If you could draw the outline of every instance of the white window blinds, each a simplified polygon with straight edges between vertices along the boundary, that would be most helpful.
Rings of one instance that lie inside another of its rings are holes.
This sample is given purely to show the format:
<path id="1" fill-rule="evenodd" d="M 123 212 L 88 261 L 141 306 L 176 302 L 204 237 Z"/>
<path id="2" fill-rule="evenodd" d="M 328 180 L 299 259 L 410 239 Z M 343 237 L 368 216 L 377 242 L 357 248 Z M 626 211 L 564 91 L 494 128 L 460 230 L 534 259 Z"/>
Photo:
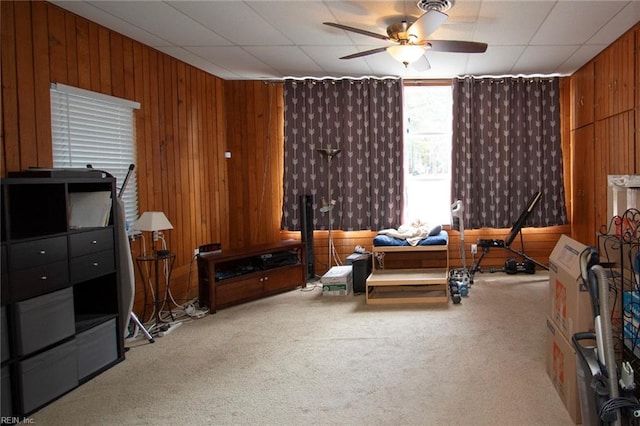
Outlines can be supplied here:
<path id="1" fill-rule="evenodd" d="M 118 193 L 125 179 L 130 165 L 135 163 L 135 124 L 133 110 L 141 107 L 138 103 L 60 84 L 51 84 L 51 107 L 53 150 L 53 166 L 63 168 L 83 168 L 90 164 L 93 168 L 105 171 L 113 175 L 117 179 Z M 122 197 L 125 205 L 126 221 L 132 224 L 137 218 L 138 208 L 136 175 L 132 172 Z"/>

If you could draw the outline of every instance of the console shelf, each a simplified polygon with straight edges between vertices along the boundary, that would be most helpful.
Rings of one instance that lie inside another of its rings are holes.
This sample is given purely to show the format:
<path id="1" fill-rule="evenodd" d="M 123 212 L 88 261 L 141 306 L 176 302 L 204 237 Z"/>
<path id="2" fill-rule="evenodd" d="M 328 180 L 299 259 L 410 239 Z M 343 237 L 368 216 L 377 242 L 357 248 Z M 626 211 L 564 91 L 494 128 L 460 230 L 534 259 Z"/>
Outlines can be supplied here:
<path id="1" fill-rule="evenodd" d="M 220 252 L 203 253 L 198 256 L 199 302 L 201 307 L 207 307 L 212 314 L 218 309 L 253 300 L 297 288 L 306 285 L 305 274 L 304 244 L 298 241 L 284 241 L 239 249 L 224 250 Z"/>

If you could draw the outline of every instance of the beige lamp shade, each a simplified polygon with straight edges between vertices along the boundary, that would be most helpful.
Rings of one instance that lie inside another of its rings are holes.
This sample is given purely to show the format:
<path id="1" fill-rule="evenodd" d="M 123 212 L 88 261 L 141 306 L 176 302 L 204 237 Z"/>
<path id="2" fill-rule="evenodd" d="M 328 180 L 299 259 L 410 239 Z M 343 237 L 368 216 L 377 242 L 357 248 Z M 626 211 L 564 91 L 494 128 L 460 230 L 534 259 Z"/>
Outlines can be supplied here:
<path id="1" fill-rule="evenodd" d="M 163 212 L 147 211 L 142 214 L 139 218 L 132 226 L 132 230 L 149 231 L 158 231 L 170 229 L 173 229 L 173 227 Z"/>

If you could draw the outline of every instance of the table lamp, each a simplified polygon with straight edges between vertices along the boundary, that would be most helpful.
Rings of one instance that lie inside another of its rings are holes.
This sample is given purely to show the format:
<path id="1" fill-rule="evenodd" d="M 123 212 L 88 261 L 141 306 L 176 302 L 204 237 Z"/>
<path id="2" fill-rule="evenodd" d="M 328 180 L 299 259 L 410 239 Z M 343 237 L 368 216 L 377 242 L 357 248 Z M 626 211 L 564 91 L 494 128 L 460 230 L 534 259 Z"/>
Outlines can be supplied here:
<path id="1" fill-rule="evenodd" d="M 158 253 L 155 246 L 156 242 L 159 238 L 159 232 L 163 230 L 172 229 L 174 228 L 163 212 L 151 211 L 147 211 L 142 214 L 136 222 L 132 225 L 132 229 L 136 230 L 152 232 L 152 238 L 151 249 L 154 254 Z"/>

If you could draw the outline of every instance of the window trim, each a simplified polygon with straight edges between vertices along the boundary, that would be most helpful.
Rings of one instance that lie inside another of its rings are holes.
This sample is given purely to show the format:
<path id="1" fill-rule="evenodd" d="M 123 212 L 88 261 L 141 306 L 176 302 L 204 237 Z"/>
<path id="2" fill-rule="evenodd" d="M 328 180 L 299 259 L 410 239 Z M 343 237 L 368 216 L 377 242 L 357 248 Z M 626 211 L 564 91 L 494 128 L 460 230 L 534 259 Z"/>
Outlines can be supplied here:
<path id="1" fill-rule="evenodd" d="M 142 105 L 138 102 L 116 97 L 79 88 L 59 83 L 51 83 L 50 88 L 60 92 L 81 96 L 100 101 L 109 102 L 133 109 L 140 109 Z"/>

